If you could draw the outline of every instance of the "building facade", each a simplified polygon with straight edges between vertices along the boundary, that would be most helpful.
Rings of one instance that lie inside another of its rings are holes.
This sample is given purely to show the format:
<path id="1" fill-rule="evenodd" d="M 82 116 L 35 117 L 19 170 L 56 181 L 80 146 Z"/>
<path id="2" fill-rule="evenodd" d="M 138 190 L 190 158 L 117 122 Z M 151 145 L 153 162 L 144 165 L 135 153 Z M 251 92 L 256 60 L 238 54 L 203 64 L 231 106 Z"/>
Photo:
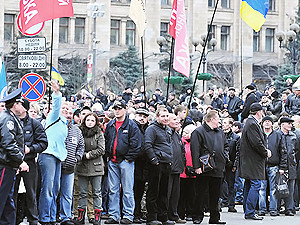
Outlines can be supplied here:
<path id="1" fill-rule="evenodd" d="M 214 81 L 223 86 L 235 86 L 241 88 L 255 80 L 266 83 L 277 73 L 277 68 L 283 61 L 285 52 L 279 48 L 279 44 L 275 36 L 276 31 L 288 31 L 290 25 L 295 21 L 298 4 L 297 0 L 284 1 L 280 0 L 270 0 L 270 8 L 267 16 L 267 20 L 260 31 L 256 33 L 245 23 L 241 20 L 240 11 L 241 0 L 219 0 L 215 17 L 212 25 L 210 37 L 218 39 L 215 50 L 207 54 L 207 65 L 205 71 L 211 72 L 216 77 Z M 62 18 L 54 20 L 53 63 L 56 65 L 75 54 L 86 60 L 88 53 L 93 53 L 96 57 L 95 77 L 93 81 L 96 87 L 105 86 L 110 78 L 106 76 L 109 66 L 109 59 L 126 50 L 130 44 L 140 48 L 142 42 L 138 37 L 135 26 L 129 15 L 130 0 L 73 0 L 74 18 Z M 159 77 L 165 74 L 159 69 L 158 60 L 168 56 L 164 54 L 159 54 L 159 46 L 156 41 L 158 37 L 167 33 L 172 7 L 172 0 L 145 0 L 147 21 L 147 26 L 144 37 L 145 55 L 145 63 L 148 67 L 148 76 L 152 78 L 147 80 L 147 84 L 154 83 L 153 77 Z M 199 44 L 196 53 L 193 44 L 193 40 L 198 39 L 207 32 L 217 0 L 185 0 L 187 23 L 187 28 L 190 45 L 191 65 L 195 74 L 197 70 L 202 48 Z M 19 12 L 19 0 L 0 0 L 0 57 L 5 58 L 11 50 L 12 45 L 20 34 L 16 25 L 16 19 Z M 95 2 L 103 5 L 104 14 L 93 19 L 90 15 L 87 5 Z M 48 47 L 51 40 L 51 21 L 48 21 L 39 36 L 45 36 Z M 159 78 L 155 79 L 155 85 L 165 85 Z M 198 82 L 199 89 L 203 82 Z M 202 64 L 199 71 L 203 71 Z M 207 82 L 207 86 L 213 84 Z"/>

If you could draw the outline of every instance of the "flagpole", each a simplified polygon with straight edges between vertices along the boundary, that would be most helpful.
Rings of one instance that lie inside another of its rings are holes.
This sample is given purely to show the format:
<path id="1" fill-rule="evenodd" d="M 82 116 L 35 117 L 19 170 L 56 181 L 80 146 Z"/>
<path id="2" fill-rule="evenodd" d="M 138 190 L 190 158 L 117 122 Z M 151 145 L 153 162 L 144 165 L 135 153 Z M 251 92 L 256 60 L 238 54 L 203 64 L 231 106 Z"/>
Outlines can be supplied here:
<path id="1" fill-rule="evenodd" d="M 53 49 L 53 45 L 54 29 L 54 21 L 52 18 L 51 27 L 51 40 L 50 55 L 50 67 L 49 71 L 50 75 L 50 82 L 52 78 L 51 74 L 52 68 Z M 48 99 L 48 112 L 50 111 L 51 95 L 51 88 L 49 84 Z"/>
<path id="2" fill-rule="evenodd" d="M 209 27 L 208 32 L 207 32 L 204 44 L 201 56 L 195 77 L 194 81 L 190 98 L 188 104 L 186 112 L 186 116 L 185 117 L 184 122 L 185 124 L 186 120 L 188 114 L 188 110 L 189 111 L 193 96 L 195 89 L 197 78 L 198 73 L 199 73 L 202 62 L 205 55 L 205 52 L 208 41 L 208 38 L 212 28 L 212 26 L 214 19 L 217 8 L 217 7 L 219 0 L 217 0 L 216 4 L 215 5 L 211 21 Z M 183 128 L 181 134 L 182 135 L 183 133 Z"/>
<path id="3" fill-rule="evenodd" d="M 169 93 L 170 79 L 172 67 L 172 61 L 174 60 L 172 60 L 174 52 L 174 44 L 175 40 L 172 36 L 171 49 L 169 64 L 168 79 L 167 88 L 166 97 L 166 101 L 165 105 L 167 106 L 168 97 Z"/>
<path id="4" fill-rule="evenodd" d="M 142 50 L 141 48 L 142 52 L 141 50 L 142 56 L 142 72 L 143 78 L 144 94 L 144 100 L 145 104 L 144 108 L 146 109 L 147 105 L 146 90 L 145 74 L 145 70 L 144 55 L 144 48 L 143 35 L 141 38 L 141 46 Z"/>

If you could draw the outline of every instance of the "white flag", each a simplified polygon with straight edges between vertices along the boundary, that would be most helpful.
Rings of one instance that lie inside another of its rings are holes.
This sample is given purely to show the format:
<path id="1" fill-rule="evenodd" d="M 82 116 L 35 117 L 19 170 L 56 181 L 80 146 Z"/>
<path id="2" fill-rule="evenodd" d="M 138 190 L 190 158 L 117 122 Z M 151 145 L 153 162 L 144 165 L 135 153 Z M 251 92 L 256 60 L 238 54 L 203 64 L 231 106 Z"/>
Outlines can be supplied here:
<path id="1" fill-rule="evenodd" d="M 144 35 L 144 31 L 146 27 L 147 21 L 146 22 L 145 4 L 145 0 L 131 0 L 129 16 L 133 20 L 136 25 L 139 36 L 140 37 L 142 37 Z"/>

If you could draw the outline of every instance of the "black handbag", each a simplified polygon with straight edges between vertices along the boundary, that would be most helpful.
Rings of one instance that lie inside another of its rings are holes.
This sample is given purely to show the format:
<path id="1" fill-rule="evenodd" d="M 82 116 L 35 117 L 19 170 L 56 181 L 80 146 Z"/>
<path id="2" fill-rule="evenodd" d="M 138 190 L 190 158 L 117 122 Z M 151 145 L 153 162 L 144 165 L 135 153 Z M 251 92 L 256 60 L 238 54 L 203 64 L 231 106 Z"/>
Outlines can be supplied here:
<path id="1" fill-rule="evenodd" d="M 200 163 L 200 167 L 202 171 L 202 173 L 208 172 L 214 169 L 215 167 L 215 162 L 214 158 L 215 154 L 214 151 L 212 154 L 208 153 L 204 155 L 199 158 Z"/>
<path id="2" fill-rule="evenodd" d="M 289 195 L 288 180 L 288 172 L 283 172 L 285 173 L 281 174 L 278 172 L 276 175 L 275 181 L 276 183 L 275 187 L 276 189 L 276 194 L 277 198 L 284 198 L 288 196 Z"/>

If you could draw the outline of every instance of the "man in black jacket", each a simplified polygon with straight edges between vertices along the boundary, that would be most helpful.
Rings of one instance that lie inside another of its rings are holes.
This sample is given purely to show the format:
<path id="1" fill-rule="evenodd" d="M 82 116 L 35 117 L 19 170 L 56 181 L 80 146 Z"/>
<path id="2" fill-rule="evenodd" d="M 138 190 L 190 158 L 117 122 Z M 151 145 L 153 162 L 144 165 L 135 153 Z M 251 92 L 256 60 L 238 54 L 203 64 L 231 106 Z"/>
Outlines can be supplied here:
<path id="1" fill-rule="evenodd" d="M 271 151 L 272 155 L 266 162 L 267 180 L 262 180 L 261 184 L 261 188 L 259 192 L 259 211 L 257 215 L 264 216 L 267 211 L 266 203 L 267 199 L 266 196 L 267 184 L 269 181 L 270 193 L 270 201 L 269 210 L 271 216 L 279 216 L 277 209 L 277 199 L 275 193 L 276 189 L 275 188 L 276 183 L 275 182 L 276 177 L 277 173 L 283 174 L 287 167 L 287 151 L 283 143 L 283 138 L 280 132 L 273 131 L 273 119 L 269 116 L 265 116 L 262 120 L 262 124 L 264 133 L 266 138 L 265 143 L 265 147 Z"/>
<path id="2" fill-rule="evenodd" d="M 250 108 L 250 115 L 247 120 L 244 126 L 241 139 L 240 146 L 240 154 L 239 167 L 238 169 L 240 177 L 245 178 L 244 189 L 244 202 L 243 207 L 244 209 L 245 219 L 261 220 L 264 218 L 255 214 L 255 210 L 259 195 L 259 191 L 261 187 L 261 180 L 265 180 L 265 162 L 268 157 L 271 157 L 271 151 L 265 148 L 265 144 L 264 135 L 259 123 L 260 123 L 264 115 L 262 107 L 259 103 L 253 103 Z"/>
<path id="3" fill-rule="evenodd" d="M 22 106 L 22 102 L 21 95 L 22 89 L 17 89 L 2 99 L 2 102 L 5 102 L 7 108 L 0 115 L 0 174 L 1 178 L 0 183 L 0 224 L 5 224 L 14 225 L 16 221 L 16 210 L 13 201 L 13 187 L 15 179 L 17 168 L 21 171 L 28 171 L 29 167 L 26 163 L 22 163 L 25 155 L 24 150 L 24 138 L 22 126 L 18 117 L 25 111 L 24 107 Z"/>
<path id="4" fill-rule="evenodd" d="M 230 87 L 228 91 L 228 98 L 226 98 L 226 101 L 224 107 L 227 108 L 229 115 L 235 120 L 233 121 L 238 121 L 238 116 L 242 111 L 242 107 L 241 109 L 242 104 L 242 100 L 239 97 L 235 96 L 235 89 L 234 87 Z"/>
<path id="5" fill-rule="evenodd" d="M 105 136 L 105 150 L 109 160 L 108 165 L 109 202 L 109 210 L 110 218 L 104 222 L 107 224 L 119 224 L 119 219 L 121 224 L 130 224 L 133 222 L 134 214 L 134 194 L 133 190 L 134 182 L 134 161 L 138 155 L 141 149 L 142 140 L 140 131 L 136 123 L 126 116 L 126 106 L 125 102 L 121 100 L 122 101 L 115 101 L 113 106 L 114 112 L 116 118 L 107 124 L 104 136 Z M 123 204 L 123 219 L 120 220 L 121 214 L 120 205 L 120 185 L 122 186 L 123 194 L 122 200 Z"/>
<path id="6" fill-rule="evenodd" d="M 297 140 L 297 138 L 296 134 L 292 132 L 292 123 L 295 121 L 290 118 L 286 117 L 282 117 L 279 122 L 280 124 L 280 131 L 279 131 L 283 136 L 283 143 L 287 151 L 287 157 L 288 179 L 288 186 L 289 192 L 288 196 L 284 199 L 285 201 L 285 215 L 288 216 L 294 216 L 293 212 L 294 210 L 294 192 L 295 182 L 297 178 L 297 163 L 296 156 L 300 150 L 298 149 L 299 147 L 299 140 Z"/>
<path id="7" fill-rule="evenodd" d="M 17 208 L 21 208 L 22 206 L 17 205 L 18 192 L 21 179 L 22 176 L 26 191 L 25 196 L 24 211 L 29 213 L 25 216 L 27 216 L 27 220 L 30 225 L 38 225 L 38 215 L 36 194 L 37 190 L 38 174 L 38 166 L 36 160 L 37 154 L 43 152 L 47 148 L 48 144 L 47 137 L 44 128 L 40 122 L 30 117 L 27 111 L 29 110 L 29 102 L 27 99 L 23 99 L 23 106 L 26 110 L 22 114 L 20 117 L 21 119 L 21 124 L 23 125 L 23 129 L 25 145 L 25 156 L 24 160 L 29 167 L 29 172 L 20 172 L 16 177 L 14 189 L 14 198 Z M 18 209 L 17 212 L 17 217 L 15 217 L 21 221 L 17 221 L 17 223 L 23 221 L 23 216 L 19 214 L 20 210 Z"/>
<path id="8" fill-rule="evenodd" d="M 179 133 L 178 133 L 181 127 L 180 123 L 180 119 L 174 114 L 170 114 L 169 117 L 169 125 L 168 125 L 172 130 L 172 139 L 173 159 L 171 169 L 171 173 L 169 181 L 169 192 L 168 196 L 169 200 L 169 204 L 168 217 L 171 221 L 175 221 L 177 223 L 186 223 L 186 221 L 180 219 L 177 210 L 179 201 L 180 193 L 180 174 L 184 171 L 185 161 L 185 148 L 182 141 L 180 136 Z"/>
<path id="9" fill-rule="evenodd" d="M 136 112 L 134 122 L 136 123 L 139 128 L 141 132 L 142 143 L 142 147 L 140 152 L 138 156 L 135 161 L 134 183 L 134 193 L 135 203 L 134 218 L 133 222 L 139 224 L 146 222 L 143 218 L 141 204 L 142 198 L 144 194 L 147 176 L 148 170 L 146 162 L 145 147 L 144 148 L 145 136 L 145 130 L 147 129 L 148 125 L 148 121 L 149 111 L 143 108 L 140 108 L 136 110 Z"/>
<path id="10" fill-rule="evenodd" d="M 246 95 L 247 93 L 246 99 L 243 106 L 243 111 L 242 109 L 241 115 L 242 121 L 248 117 L 249 115 L 250 110 L 250 106 L 254 103 L 258 102 L 258 99 L 255 93 L 255 87 L 252 85 L 247 85 L 245 89 Z"/>
<path id="11" fill-rule="evenodd" d="M 159 107 L 156 112 L 156 120 L 146 129 L 145 136 L 145 151 L 149 162 L 148 187 L 146 202 L 147 210 L 148 211 L 147 218 L 147 225 L 171 225 L 175 223 L 168 220 L 168 200 L 167 196 L 169 187 L 168 184 L 171 171 L 171 166 L 173 159 L 172 141 L 171 137 L 172 133 L 171 129 L 167 126 L 169 123 L 169 114 L 168 110 L 164 107 Z"/>
<path id="12" fill-rule="evenodd" d="M 209 194 L 210 224 L 226 224 L 226 222 L 220 220 L 220 213 L 218 207 L 218 201 L 220 196 L 221 184 L 226 162 L 228 161 L 228 144 L 224 132 L 219 127 L 220 119 L 217 110 L 211 110 L 206 115 L 204 124 L 196 129 L 191 136 L 191 151 L 194 170 L 198 175 L 196 179 L 196 191 L 193 220 L 193 224 L 199 224 L 202 222 L 204 215 L 204 200 L 207 193 Z M 203 172 L 200 166 L 200 162 L 199 158 L 207 153 L 214 154 L 214 158 L 216 166 L 213 170 L 203 173 Z"/>
<path id="13" fill-rule="evenodd" d="M 229 161 L 226 166 L 225 169 L 225 179 L 228 186 L 228 212 L 238 212 L 235 208 L 235 194 L 234 187 L 236 171 L 238 163 L 239 158 L 240 142 L 240 136 L 236 134 L 232 131 L 233 122 L 234 122 L 232 118 L 225 118 L 222 124 L 222 128 L 225 134 L 229 147 Z"/>
<path id="14" fill-rule="evenodd" d="M 300 79 L 298 78 L 296 82 L 294 84 L 292 90 L 293 90 L 293 94 L 290 94 L 287 99 L 285 105 L 285 109 L 288 114 L 293 115 L 300 115 L 300 109 L 299 111 L 300 105 Z"/>

